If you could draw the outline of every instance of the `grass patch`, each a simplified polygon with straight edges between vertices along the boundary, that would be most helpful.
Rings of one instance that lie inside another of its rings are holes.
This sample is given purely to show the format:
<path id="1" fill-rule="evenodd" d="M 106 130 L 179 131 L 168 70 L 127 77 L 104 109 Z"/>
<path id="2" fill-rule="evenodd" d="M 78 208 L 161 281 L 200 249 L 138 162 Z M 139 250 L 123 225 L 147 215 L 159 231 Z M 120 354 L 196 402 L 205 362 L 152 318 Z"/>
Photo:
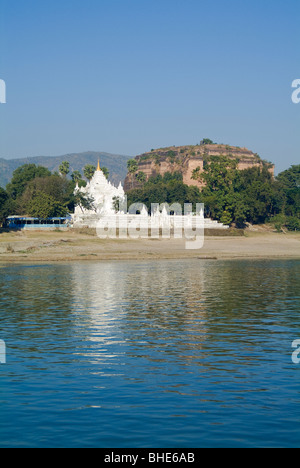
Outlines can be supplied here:
<path id="1" fill-rule="evenodd" d="M 90 236 L 96 237 L 97 234 L 96 229 L 90 228 L 74 228 L 72 231 L 74 234 Z"/>
<path id="2" fill-rule="evenodd" d="M 239 229 L 232 228 L 224 230 L 218 229 L 205 229 L 205 236 L 212 237 L 245 237 L 245 232 L 243 229 Z"/>

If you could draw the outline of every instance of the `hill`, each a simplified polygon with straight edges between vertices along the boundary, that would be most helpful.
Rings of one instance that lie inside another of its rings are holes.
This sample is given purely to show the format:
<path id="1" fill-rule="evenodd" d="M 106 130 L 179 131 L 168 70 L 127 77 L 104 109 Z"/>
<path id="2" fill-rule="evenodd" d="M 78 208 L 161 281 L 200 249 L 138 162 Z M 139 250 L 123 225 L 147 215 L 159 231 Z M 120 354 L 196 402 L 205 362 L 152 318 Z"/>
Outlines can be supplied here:
<path id="1" fill-rule="evenodd" d="M 0 186 L 4 188 L 10 180 L 15 169 L 25 164 L 34 164 L 44 166 L 53 172 L 58 170 L 60 164 L 64 161 L 68 161 L 70 164 L 70 171 L 78 170 L 83 174 L 83 169 L 87 164 L 91 164 L 97 166 L 98 159 L 100 159 L 101 166 L 109 168 L 110 175 L 109 179 L 112 183 L 117 184 L 121 181 L 123 185 L 127 172 L 127 162 L 129 156 L 111 154 L 102 152 L 91 152 L 78 153 L 74 153 L 55 157 L 49 156 L 32 157 L 8 160 L 6 159 L 0 158 Z"/>
<path id="2" fill-rule="evenodd" d="M 138 188 L 140 184 L 136 176 L 140 171 L 145 174 L 147 179 L 159 175 L 163 175 L 167 172 L 180 172 L 183 176 L 183 182 L 186 184 L 201 187 L 200 183 L 192 179 L 193 171 L 198 168 L 203 169 L 204 164 L 208 161 L 211 156 L 216 156 L 223 155 L 229 158 L 238 160 L 238 168 L 241 170 L 246 169 L 251 167 L 267 165 L 271 173 L 274 175 L 274 164 L 261 160 L 260 156 L 245 148 L 218 144 L 202 144 L 194 146 L 169 147 L 157 149 L 147 153 L 135 157 L 138 167 L 136 172 L 132 174 L 128 173 L 125 182 L 125 190 L 127 191 L 133 188 Z"/>

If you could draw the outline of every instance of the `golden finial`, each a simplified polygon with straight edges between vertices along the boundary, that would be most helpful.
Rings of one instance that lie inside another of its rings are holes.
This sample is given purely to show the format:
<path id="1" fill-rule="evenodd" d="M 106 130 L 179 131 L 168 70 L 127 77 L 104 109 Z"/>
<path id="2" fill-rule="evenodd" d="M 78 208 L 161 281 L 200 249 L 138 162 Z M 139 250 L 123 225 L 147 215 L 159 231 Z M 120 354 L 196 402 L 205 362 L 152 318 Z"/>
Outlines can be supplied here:
<path id="1" fill-rule="evenodd" d="M 98 162 L 97 171 L 101 171 L 100 165 L 100 161 L 98 158 Z"/>

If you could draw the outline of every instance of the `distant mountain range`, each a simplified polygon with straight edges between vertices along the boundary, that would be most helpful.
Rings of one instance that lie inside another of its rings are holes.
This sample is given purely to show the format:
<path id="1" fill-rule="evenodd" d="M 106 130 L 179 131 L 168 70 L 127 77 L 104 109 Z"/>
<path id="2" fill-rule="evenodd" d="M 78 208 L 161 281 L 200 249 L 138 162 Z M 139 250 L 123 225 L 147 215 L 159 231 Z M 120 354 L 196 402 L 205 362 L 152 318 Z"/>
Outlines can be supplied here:
<path id="1" fill-rule="evenodd" d="M 91 152 L 78 153 L 74 153 L 55 157 L 49 156 L 32 157 L 17 159 L 13 159 L 9 160 L 0 158 L 0 186 L 4 188 L 11 179 L 13 172 L 19 167 L 25 164 L 34 164 L 44 166 L 53 172 L 58 171 L 59 166 L 64 161 L 68 161 L 70 164 L 70 173 L 78 169 L 83 175 L 83 169 L 87 164 L 91 164 L 97 167 L 98 159 L 100 159 L 100 165 L 103 167 L 107 167 L 110 173 L 109 180 L 116 185 L 121 181 L 123 185 L 127 172 L 127 162 L 130 156 L 112 154 L 101 152 Z"/>

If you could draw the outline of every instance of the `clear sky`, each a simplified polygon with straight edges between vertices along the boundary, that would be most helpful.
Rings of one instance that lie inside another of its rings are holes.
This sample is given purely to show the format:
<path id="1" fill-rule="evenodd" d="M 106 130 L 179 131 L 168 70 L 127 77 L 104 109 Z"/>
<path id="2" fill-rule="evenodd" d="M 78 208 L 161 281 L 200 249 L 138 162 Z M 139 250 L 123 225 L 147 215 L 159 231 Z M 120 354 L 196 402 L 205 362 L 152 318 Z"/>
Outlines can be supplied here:
<path id="1" fill-rule="evenodd" d="M 50 0 L 0 0 L 0 79 L 5 80 L 7 87 L 7 104 L 0 104 L 0 157 L 8 158 L 44 155 L 54 155 L 91 150 L 131 155 L 136 155 L 153 148 L 174 145 L 197 144 L 204 136 L 217 142 L 245 147 L 276 163 L 277 172 L 300 162 L 300 105 L 292 104 L 292 81 L 300 77 L 300 0 Z"/>

